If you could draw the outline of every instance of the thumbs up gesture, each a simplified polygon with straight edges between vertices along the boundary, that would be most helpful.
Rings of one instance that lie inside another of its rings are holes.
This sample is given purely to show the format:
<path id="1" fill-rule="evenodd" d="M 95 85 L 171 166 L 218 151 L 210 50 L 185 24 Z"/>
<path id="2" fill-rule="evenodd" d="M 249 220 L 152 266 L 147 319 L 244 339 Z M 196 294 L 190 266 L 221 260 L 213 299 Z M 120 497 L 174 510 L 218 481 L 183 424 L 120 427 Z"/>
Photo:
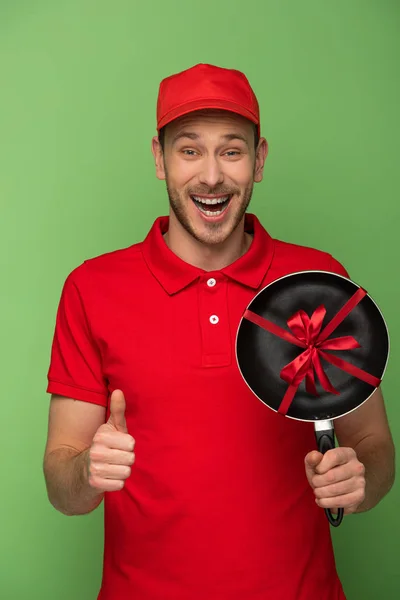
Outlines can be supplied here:
<path id="1" fill-rule="evenodd" d="M 131 467 L 135 459 L 134 451 L 135 440 L 128 432 L 125 417 L 125 410 L 126 406 L 123 391 L 116 390 L 111 394 L 110 405 L 110 415 L 107 423 L 101 425 L 95 434 L 88 455 L 88 484 L 99 493 L 121 490 L 124 486 L 125 480 L 131 475 Z"/>

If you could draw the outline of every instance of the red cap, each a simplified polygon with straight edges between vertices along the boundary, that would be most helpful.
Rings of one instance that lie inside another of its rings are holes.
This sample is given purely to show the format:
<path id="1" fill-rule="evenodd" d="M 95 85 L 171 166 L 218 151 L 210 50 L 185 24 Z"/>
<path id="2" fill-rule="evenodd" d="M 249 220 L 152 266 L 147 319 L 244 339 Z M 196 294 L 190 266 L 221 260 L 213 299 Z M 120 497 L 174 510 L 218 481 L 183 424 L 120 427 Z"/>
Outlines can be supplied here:
<path id="1" fill-rule="evenodd" d="M 260 128 L 259 107 L 257 99 L 245 75 L 239 71 L 235 70 L 222 68 L 207 64 L 198 64 L 192 68 L 165 78 L 160 85 L 157 106 L 157 127 L 158 131 L 170 122 L 184 115 L 197 110 L 206 109 L 221 109 L 236 113 L 248 119 L 258 126 L 258 132 L 260 136 Z"/>

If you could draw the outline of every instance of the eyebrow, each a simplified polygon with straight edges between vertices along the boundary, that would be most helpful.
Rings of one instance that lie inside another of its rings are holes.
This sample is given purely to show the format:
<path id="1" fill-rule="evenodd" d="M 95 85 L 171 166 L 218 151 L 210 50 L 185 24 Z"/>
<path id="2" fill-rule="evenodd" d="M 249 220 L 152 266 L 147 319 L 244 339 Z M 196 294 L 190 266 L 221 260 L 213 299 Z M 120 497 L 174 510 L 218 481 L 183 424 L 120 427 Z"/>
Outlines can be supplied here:
<path id="1" fill-rule="evenodd" d="M 173 138 L 172 143 L 174 144 L 178 141 L 183 138 L 188 138 L 193 140 L 197 140 L 201 137 L 199 135 L 193 132 L 183 130 L 183 131 L 177 133 Z M 247 138 L 243 134 L 237 133 L 230 133 L 222 136 L 223 141 L 242 140 L 248 147 L 249 145 Z"/>

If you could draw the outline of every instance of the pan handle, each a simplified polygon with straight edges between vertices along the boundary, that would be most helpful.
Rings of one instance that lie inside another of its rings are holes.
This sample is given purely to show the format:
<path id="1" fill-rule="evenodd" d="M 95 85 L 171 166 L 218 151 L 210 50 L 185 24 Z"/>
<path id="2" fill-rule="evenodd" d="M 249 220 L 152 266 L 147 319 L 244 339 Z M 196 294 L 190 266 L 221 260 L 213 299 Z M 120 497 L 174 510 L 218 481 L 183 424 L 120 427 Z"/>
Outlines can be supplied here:
<path id="1" fill-rule="evenodd" d="M 323 455 L 329 450 L 335 447 L 334 431 L 332 421 L 326 421 L 319 424 L 323 426 L 322 430 L 316 426 L 315 433 L 318 449 Z M 335 527 L 338 527 L 341 523 L 343 519 L 344 513 L 344 508 L 339 508 L 336 516 L 332 513 L 330 509 L 324 509 L 326 515 L 330 524 Z"/>

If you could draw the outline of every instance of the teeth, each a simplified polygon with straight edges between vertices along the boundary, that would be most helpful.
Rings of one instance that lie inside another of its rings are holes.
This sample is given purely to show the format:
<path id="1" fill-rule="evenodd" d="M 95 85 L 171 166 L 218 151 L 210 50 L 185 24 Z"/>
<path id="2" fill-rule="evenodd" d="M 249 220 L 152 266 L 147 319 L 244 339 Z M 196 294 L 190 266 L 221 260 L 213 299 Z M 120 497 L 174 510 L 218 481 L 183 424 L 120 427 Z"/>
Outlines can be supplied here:
<path id="1" fill-rule="evenodd" d="M 224 213 L 224 209 L 217 211 L 209 211 L 202 209 L 200 209 L 204 214 L 210 217 L 215 217 L 221 214 L 222 214 L 223 211 Z"/>
<path id="2" fill-rule="evenodd" d="M 211 211 L 212 210 L 207 210 L 205 207 L 201 206 L 198 207 L 201 213 L 205 214 L 207 216 L 212 217 L 216 217 L 222 214 L 227 209 L 228 205 L 225 205 L 224 207 L 219 210 L 215 210 Z"/>
<path id="3" fill-rule="evenodd" d="M 213 205 L 222 203 L 226 202 L 229 198 L 229 195 L 224 197 L 218 198 L 202 198 L 198 196 L 193 196 L 194 200 L 195 200 L 200 203 L 204 204 Z M 212 213 L 215 214 L 215 213 L 216 212 Z"/>

